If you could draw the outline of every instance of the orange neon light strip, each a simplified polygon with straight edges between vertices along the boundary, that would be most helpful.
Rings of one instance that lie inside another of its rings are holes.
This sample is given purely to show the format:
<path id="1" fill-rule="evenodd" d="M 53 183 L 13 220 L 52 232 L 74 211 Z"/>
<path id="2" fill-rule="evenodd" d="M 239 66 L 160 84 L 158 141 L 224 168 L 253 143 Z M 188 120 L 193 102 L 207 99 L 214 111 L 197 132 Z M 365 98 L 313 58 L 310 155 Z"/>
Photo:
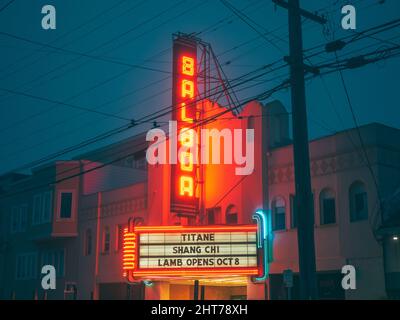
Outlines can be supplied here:
<path id="1" fill-rule="evenodd" d="M 124 228 L 123 243 L 123 265 L 122 263 L 123 269 L 123 275 L 126 276 L 127 272 L 127 271 L 136 269 L 135 268 L 136 260 L 136 233 L 132 232 L 128 232 L 128 228 Z"/>

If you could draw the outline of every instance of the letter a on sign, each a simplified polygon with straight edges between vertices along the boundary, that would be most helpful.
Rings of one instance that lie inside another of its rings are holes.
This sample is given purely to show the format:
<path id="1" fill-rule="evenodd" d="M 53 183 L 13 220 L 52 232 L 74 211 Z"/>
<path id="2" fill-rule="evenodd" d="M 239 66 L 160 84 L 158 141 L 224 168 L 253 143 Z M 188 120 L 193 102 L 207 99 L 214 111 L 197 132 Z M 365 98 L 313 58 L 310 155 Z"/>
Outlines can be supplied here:
<path id="1" fill-rule="evenodd" d="M 50 265 L 44 265 L 42 268 L 41 272 L 42 274 L 46 274 L 42 279 L 41 284 L 43 289 L 45 290 L 54 289 L 52 290 L 56 289 L 56 271 L 54 266 Z"/>
<path id="2" fill-rule="evenodd" d="M 342 267 L 342 269 L 341 273 L 345 275 L 342 280 L 341 284 L 343 289 L 346 290 L 350 289 L 355 290 L 356 288 L 356 271 L 354 266 L 350 265 L 346 265 Z"/>
<path id="3" fill-rule="evenodd" d="M 56 10 L 54 6 L 50 5 L 46 5 L 42 7 L 42 9 L 41 13 L 46 15 L 42 18 L 42 20 L 41 25 L 42 23 L 42 28 L 46 30 L 51 29 L 56 29 Z"/>
<path id="4" fill-rule="evenodd" d="M 350 5 L 347 5 L 343 7 L 341 11 L 342 14 L 346 14 L 342 19 L 341 24 L 343 29 L 346 30 L 350 29 L 355 30 L 356 28 L 356 10 L 354 6 Z"/>

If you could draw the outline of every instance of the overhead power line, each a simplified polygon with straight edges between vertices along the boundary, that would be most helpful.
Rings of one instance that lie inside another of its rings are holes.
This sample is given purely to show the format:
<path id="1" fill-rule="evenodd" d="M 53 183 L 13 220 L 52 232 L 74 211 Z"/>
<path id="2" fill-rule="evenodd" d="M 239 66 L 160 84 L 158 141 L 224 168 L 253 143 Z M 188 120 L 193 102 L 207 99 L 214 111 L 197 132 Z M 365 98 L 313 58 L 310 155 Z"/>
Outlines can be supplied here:
<path id="1" fill-rule="evenodd" d="M 70 176 L 64 177 L 53 182 L 49 184 L 49 183 L 39 186 L 35 186 L 32 190 L 45 187 L 52 184 L 57 184 L 62 182 L 73 178 L 102 168 L 106 166 L 120 161 L 128 157 L 133 155 L 139 151 L 135 149 L 135 152 L 123 156 L 108 162 L 107 163 L 103 163 L 97 166 Z M 259 99 L 261 100 L 265 99 L 275 92 L 288 87 L 290 83 L 285 82 L 280 84 L 272 89 L 255 96 L 242 102 L 241 105 L 243 105 L 255 99 Z M 205 123 L 208 123 L 231 111 L 232 110 L 228 108 L 215 115 L 205 119 L 203 122 L 199 122 L 193 125 L 193 129 Z M 5 194 L 1 197 L 7 197 L 24 192 L 31 190 L 32 188 L 28 190 L 24 190 L 13 193 Z M 344 67 L 338 67 L 338 70 L 330 70 L 326 72 L 319 74 L 326 75 L 337 71 L 344 70 Z M 316 76 L 312 74 L 305 80 L 308 80 Z M 147 141 L 138 144 L 138 146 L 143 145 L 147 145 Z M 65 171 L 70 171 L 74 169 L 69 169 Z M 142 150 L 145 151 L 146 147 Z"/>
<path id="2" fill-rule="evenodd" d="M 159 119 L 160 118 L 169 114 L 175 109 L 179 109 L 181 107 L 177 105 L 175 106 L 168 105 L 168 106 L 161 108 L 157 112 L 146 115 L 138 119 L 130 120 L 134 125 L 130 126 L 130 125 L 120 127 L 115 130 L 126 130 L 138 125 L 146 123 L 150 123 Z M 251 77 L 253 79 L 257 78 L 271 71 L 263 71 L 264 69 L 263 67 L 255 69 L 263 72 L 260 74 L 255 73 L 255 70 L 251 71 L 244 75 L 239 76 L 236 80 L 241 80 L 241 81 L 232 85 L 232 87 L 237 87 L 247 83 L 246 75 Z M 46 157 L 42 160 L 37 160 L 33 163 L 37 164 L 47 161 L 56 157 L 76 150 L 88 145 L 88 142 L 93 140 L 89 139 L 90 140 L 80 144 L 76 147 L 68 148 L 52 155 L 52 157 Z M 216 92 L 212 93 L 204 97 L 196 99 L 194 102 L 195 103 L 205 98 L 210 98 L 214 95 L 224 91 L 224 89 L 222 88 Z M 98 139 L 102 140 L 103 134 L 93 139 L 96 140 L 90 143 L 99 141 Z M 22 166 L 21 168 L 26 168 L 32 164 Z M 106 133 L 106 137 L 109 137 L 107 131 Z M 281 66 L 276 68 L 282 68 Z"/>
<path id="3" fill-rule="evenodd" d="M 266 99 L 272 95 L 273 93 L 283 89 L 286 89 L 289 85 L 288 80 L 275 87 L 271 90 L 265 93 L 258 96 L 259 99 L 262 100 Z M 127 151 L 129 151 L 133 148 L 135 149 L 139 146 L 147 147 L 147 143 L 146 141 L 134 146 L 128 146 L 129 150 L 125 149 L 117 152 L 116 154 L 112 154 L 112 156 L 116 155 L 123 154 Z M 123 157 L 119 156 L 118 161 L 131 156 L 135 154 L 136 152 L 145 151 L 145 149 L 141 150 L 136 150 L 135 152 L 127 154 Z M 229 118 L 221 118 L 221 116 L 227 112 L 223 111 L 222 113 L 217 115 L 219 118 L 214 117 L 211 121 L 225 120 Z M 77 167 L 71 168 L 64 171 L 60 172 L 60 175 L 76 170 L 80 167 L 78 165 Z M 91 163 L 96 163 L 100 161 L 103 161 L 104 157 L 100 157 Z M 310 75 L 306 80 L 308 81 L 317 75 Z M 321 75 L 329 74 L 333 72 L 332 70 L 325 73 L 321 73 Z M 335 131 L 329 128 L 330 133 L 335 133 Z M 137 135 L 142 135 L 146 134 L 146 132 L 143 132 Z M 239 116 L 235 119 L 240 119 L 243 117 Z M 230 112 L 234 107 L 230 108 L 232 109 L 228 109 Z M 324 125 L 324 129 L 328 129 L 325 127 Z M 168 132 L 165 133 L 168 135 Z M 107 155 L 107 157 L 111 155 Z"/>
<path id="4" fill-rule="evenodd" d="M 121 117 L 113 114 L 100 111 L 68 103 L 48 98 L 34 95 L 24 92 L 12 90 L 4 88 L 0 88 L 0 91 L 2 91 L 16 95 L 27 97 L 33 99 L 64 106 L 70 107 L 76 109 L 98 114 L 109 117 L 121 120 L 127 121 L 131 121 L 132 120 L 124 117 Z"/>
<path id="5" fill-rule="evenodd" d="M 344 79 L 343 72 L 339 68 L 339 73 L 340 77 L 348 104 L 356 130 L 360 143 L 367 165 L 367 167 L 371 175 L 377 194 L 379 201 L 380 208 L 382 211 L 382 201 L 381 194 L 378 183 L 369 158 L 364 141 L 362 137 L 357 118 L 355 114 L 355 112 L 346 83 Z M 335 51 L 336 60 L 338 60 L 338 57 Z"/>
<path id="6" fill-rule="evenodd" d="M 47 186 L 52 185 L 58 184 L 62 182 L 100 169 L 104 167 L 120 161 L 138 152 L 136 149 L 135 152 L 121 157 L 86 170 L 61 178 L 49 183 L 46 183 L 26 189 L 15 192 L 2 194 L 0 198 L 4 198 L 9 197 L 13 195 L 22 193 L 28 191 L 36 190 Z M 224 110 L 203 120 L 199 121 L 188 128 L 189 129 L 193 129 L 210 122 L 227 113 L 232 111 L 230 107 Z M 281 88 L 283 84 L 281 84 L 267 91 L 262 92 L 262 93 L 246 99 L 241 102 L 241 105 L 244 105 L 252 101 L 261 97 L 265 97 L 268 93 L 272 94 Z M 147 145 L 147 141 L 143 142 L 137 145 Z"/>
<path id="7" fill-rule="evenodd" d="M 258 30 L 253 24 L 260 26 L 251 19 L 248 16 L 241 12 L 231 4 L 225 0 L 220 0 L 220 2 L 237 16 L 241 20 L 246 24 L 258 34 L 279 51 L 282 53 L 282 49 L 278 46 L 271 40 L 266 35 L 271 33 L 267 31 L 263 33 Z"/>
<path id="8" fill-rule="evenodd" d="M 162 70 L 135 64 L 132 64 L 116 60 L 104 58 L 105 57 L 96 56 L 80 52 L 59 47 L 58 47 L 40 42 L 15 35 L 6 32 L 0 31 L 0 35 L 6 36 L 11 38 L 30 43 L 40 46 L 64 52 L 70 54 L 92 59 L 105 62 L 111 63 L 132 68 L 139 69 L 156 72 L 165 73 L 169 74 L 169 71 Z"/>
<path id="9" fill-rule="evenodd" d="M 147 19 L 135 25 L 131 28 L 104 42 L 92 49 L 84 54 L 90 54 L 95 51 L 104 47 L 117 40 L 138 29 L 144 25 L 158 18 L 165 13 L 173 9 L 184 1 L 183 0 L 170 6 L 166 9 Z M 66 62 L 40 75 L 32 80 L 30 80 L 13 89 L 18 90 L 30 84 L 42 79 L 51 74 L 73 63 L 78 61 L 84 57 L 78 56 L 73 59 Z M 155 30 L 155 26 L 149 31 L 145 32 L 135 38 L 136 39 L 141 36 L 147 33 Z M 64 76 L 71 70 L 62 72 L 62 76 Z M 105 52 L 105 53 L 110 52 L 116 48 L 115 47 Z M 84 65 L 84 63 L 77 66 L 80 67 Z M 55 80 L 54 76 L 51 80 Z M 29 89 L 35 88 L 36 86 L 33 87 Z"/>
<path id="10" fill-rule="evenodd" d="M 123 72 L 99 84 L 100 85 L 110 81 L 110 80 L 114 80 L 120 76 L 128 72 L 129 70 L 125 71 L 127 72 Z M 35 116 L 35 117 L 40 115 L 52 109 L 50 108 L 33 115 Z M 275 29 L 269 32 L 273 34 L 273 32 L 283 27 L 283 26 L 280 27 Z M 243 45 L 245 45 L 245 43 L 244 43 L 237 46 L 232 49 L 236 49 L 239 47 Z M 98 86 L 94 86 L 87 91 L 92 90 Z M 226 54 L 226 53 L 231 50 L 227 50 L 222 53 L 222 54 Z M 250 6 L 250 5 L 242 9 L 242 11 L 245 9 Z M 79 95 L 79 94 L 72 97 L 71 98 L 80 96 Z M 28 117 L 28 118 L 24 120 L 28 120 L 33 117 Z M 150 59 L 151 58 L 147 59 L 144 61 L 149 61 Z M 229 62 L 230 63 L 232 60 L 229 61 Z M 84 93 L 86 92 L 82 92 L 82 94 Z M 203 31 L 199 32 L 202 33 Z M 12 128 L 14 125 L 13 123 Z M 2 131 L 6 129 L 1 130 Z M 214 31 L 213 29 L 212 31 Z M 166 51 L 165 49 L 164 51 Z M 165 79 L 167 79 L 166 77 Z"/>
<path id="11" fill-rule="evenodd" d="M 151 114 L 151 117 L 147 116 L 143 117 L 141 120 L 146 120 L 149 122 L 156 120 L 159 118 L 168 114 L 171 112 L 170 106 L 163 108 L 155 113 Z M 255 74 L 257 75 L 249 79 L 245 79 L 245 75 L 240 76 L 235 80 L 239 80 L 242 79 L 244 80 L 239 83 L 235 84 L 234 87 L 244 84 L 247 82 L 259 77 L 263 75 L 264 74 Z M 251 71 L 246 75 L 251 75 L 255 71 Z M 261 70 L 268 66 L 264 66 L 264 67 L 257 69 Z M 380 59 L 383 59 L 387 57 L 382 56 L 384 57 L 380 57 Z M 281 68 L 283 67 L 281 66 L 274 70 Z M 274 63 L 270 65 L 274 65 L 277 61 Z M 333 73 L 336 70 L 332 70 Z M 342 65 L 342 69 L 344 68 Z M 249 86 L 247 87 L 251 87 L 253 86 Z M 173 105 L 172 108 L 174 108 Z M 247 88 L 242 88 L 245 89 Z"/>
<path id="12" fill-rule="evenodd" d="M 129 0 L 120 0 L 120 1 L 105 9 L 101 11 L 92 17 L 82 23 L 71 29 L 66 31 L 57 37 L 52 41 L 48 44 L 53 44 L 82 28 L 92 22 L 97 20 L 102 16 L 109 13 L 116 8 Z M 3 73 L 18 64 L 32 57 L 32 56 L 37 53 L 41 51 L 38 47 L 35 51 L 23 56 L 15 61 L 9 64 L 4 68 L 0 72 Z M 28 67 L 33 65 L 39 61 L 41 61 L 51 53 L 49 52 L 54 52 L 54 50 L 49 50 L 47 54 L 35 60 L 28 63 L 29 64 L 24 64 L 7 75 L 2 77 L 3 78 L 16 73 L 21 70 L 24 70 Z M 122 13 L 125 14 L 136 8 L 142 4 L 146 2 L 146 0 L 144 0 L 139 3 L 126 10 Z M 93 29 L 85 32 L 84 37 L 89 35 L 94 31 Z M 120 16 L 115 16 L 108 22 L 114 21 Z M 72 41 L 68 42 L 68 44 L 75 41 L 76 39 Z M 104 26 L 104 23 L 100 24 Z"/>
<path id="13" fill-rule="evenodd" d="M 115 99 L 107 101 L 96 107 L 97 110 L 105 106 L 115 102 L 131 95 L 139 91 L 148 87 L 153 87 L 163 81 L 169 78 L 169 75 L 168 77 L 158 80 L 138 89 L 134 89 L 134 90 Z M 85 93 L 89 90 L 92 90 L 120 76 L 126 73 L 124 70 L 123 72 L 94 86 L 67 99 L 68 101 L 81 95 Z M 164 90 L 159 93 L 152 93 L 152 95 L 137 102 L 137 103 L 141 103 L 151 99 L 171 89 L 170 87 Z M 256 69 L 256 71 L 265 69 L 266 67 L 270 68 L 279 61 L 276 62 L 267 66 L 261 67 L 260 69 Z M 133 106 L 129 106 L 124 108 L 113 114 L 120 114 L 122 111 L 132 107 Z M 69 119 L 71 120 L 85 113 L 83 112 L 73 116 Z M 49 126 L 53 127 L 58 124 L 65 123 L 65 118 L 54 125 Z M 33 115 L 32 117 L 36 117 L 44 112 L 40 112 Z M 43 131 L 43 129 L 34 132 L 33 134 L 39 133 Z M 236 80 L 242 79 L 239 76 Z M 15 122 L 14 124 L 10 127 L 15 127 Z M 7 129 L 7 126 L 4 130 L 0 130 L 0 132 Z M 15 139 L 13 141 L 9 143 L 14 143 Z M 237 58 L 233 58 L 232 61 L 235 59 Z M 254 79 L 250 81 L 255 81 Z M 65 136 L 65 133 L 62 134 Z M 47 111 L 47 109 L 43 111 Z"/>
<path id="14" fill-rule="evenodd" d="M 0 12 L 4 11 L 7 7 L 11 5 L 15 0 L 10 0 L 10 1 L 0 8 Z"/>
<path id="15" fill-rule="evenodd" d="M 101 82 L 94 86 L 88 89 L 84 90 L 77 94 L 72 96 L 68 100 L 79 97 L 81 95 L 87 93 L 87 92 L 118 78 L 127 73 L 131 71 L 128 69 L 106 80 Z M 48 108 L 41 111 L 20 121 L 13 123 L 9 126 L 0 129 L 0 132 L 13 128 L 18 125 L 28 120 L 30 120 L 47 112 L 48 111 L 52 110 L 52 108 Z M 150 83 L 138 89 L 135 89 L 129 93 L 121 96 L 113 101 L 116 101 L 128 96 L 141 90 L 158 84 L 162 81 L 170 78 L 170 75 L 165 78 Z M 150 57 L 143 61 L 144 62 L 150 61 L 152 58 L 165 53 L 171 49 L 169 48 L 163 50 L 157 54 Z M 244 10 L 251 6 L 255 4 L 249 4 L 241 10 Z M 206 28 L 199 32 L 199 34 L 203 34 L 208 28 Z M 217 55 L 219 56 L 228 53 L 228 49 L 221 54 Z M 236 49 L 246 44 L 241 44 L 233 48 Z M 100 12 L 96 17 L 103 14 L 105 12 Z M 78 29 L 87 23 L 79 25 Z M 109 103 L 105 103 L 98 107 L 107 105 Z M 152 94 L 152 97 L 159 95 L 157 94 Z M 110 10 L 117 5 L 113 5 L 115 6 L 107 9 Z M 122 0 L 119 4 L 122 2 L 128 1 L 126 0 Z M 77 118 L 75 116 L 69 119 Z M 211 30 L 212 33 L 216 30 Z M 91 22 L 95 17 L 90 20 Z M 128 11 L 132 9 L 131 7 Z M 147 99 L 142 99 L 143 101 Z M 60 122 L 64 123 L 65 121 Z M 209 33 L 209 31 L 205 33 Z M 136 6 L 132 7 L 135 8 Z M 73 29 L 76 30 L 77 28 Z M 38 60 L 34 61 L 37 62 Z M 112 101 L 108 102 L 111 103 Z M 60 37 L 55 40 L 60 38 Z"/>

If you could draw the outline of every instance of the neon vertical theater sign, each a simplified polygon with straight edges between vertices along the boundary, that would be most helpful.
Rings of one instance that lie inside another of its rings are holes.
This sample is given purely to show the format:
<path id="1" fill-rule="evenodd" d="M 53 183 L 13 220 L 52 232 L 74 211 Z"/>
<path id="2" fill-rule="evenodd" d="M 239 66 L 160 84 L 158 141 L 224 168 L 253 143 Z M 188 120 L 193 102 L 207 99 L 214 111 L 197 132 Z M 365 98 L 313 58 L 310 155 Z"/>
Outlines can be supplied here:
<path id="1" fill-rule="evenodd" d="M 195 40 L 185 37 L 177 37 L 173 43 L 173 74 L 172 103 L 173 109 L 171 118 L 177 122 L 177 149 L 175 153 L 178 157 L 176 164 L 171 164 L 171 212 L 193 214 L 198 212 L 198 205 L 199 201 L 196 195 L 197 175 L 197 167 L 194 162 L 195 153 L 197 149 L 193 128 L 196 118 L 197 75 L 197 44 Z"/>
<path id="2" fill-rule="evenodd" d="M 267 235 L 270 223 L 261 211 L 255 214 L 257 224 L 249 225 L 223 226 L 135 226 L 129 222 L 129 227 L 125 229 L 124 237 L 123 268 L 125 277 L 132 282 L 138 279 L 156 279 L 162 277 L 215 277 L 239 275 L 253 276 L 255 280 L 265 280 L 268 275 L 268 267 L 272 256 L 269 247 L 271 238 Z"/>

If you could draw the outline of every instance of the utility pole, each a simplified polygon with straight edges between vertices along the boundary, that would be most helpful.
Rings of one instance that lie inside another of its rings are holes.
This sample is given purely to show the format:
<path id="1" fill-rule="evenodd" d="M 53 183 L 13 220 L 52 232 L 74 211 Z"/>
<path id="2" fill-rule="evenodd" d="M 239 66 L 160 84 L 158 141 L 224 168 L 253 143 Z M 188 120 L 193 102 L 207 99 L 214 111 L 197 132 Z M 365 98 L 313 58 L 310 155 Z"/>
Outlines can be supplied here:
<path id="1" fill-rule="evenodd" d="M 321 24 L 326 23 L 325 19 L 300 8 L 299 0 L 271 0 L 276 4 L 288 10 L 289 40 L 290 55 L 287 59 L 290 65 L 290 78 L 292 110 L 293 144 L 293 149 L 295 180 L 295 202 L 298 225 L 297 225 L 300 279 L 300 299 L 317 299 L 318 295 L 317 290 L 315 249 L 314 236 L 314 217 L 313 196 L 311 186 L 310 166 L 308 137 L 306 103 L 304 74 L 307 69 L 313 69 L 303 63 L 303 51 L 301 18 L 304 17 Z"/>

